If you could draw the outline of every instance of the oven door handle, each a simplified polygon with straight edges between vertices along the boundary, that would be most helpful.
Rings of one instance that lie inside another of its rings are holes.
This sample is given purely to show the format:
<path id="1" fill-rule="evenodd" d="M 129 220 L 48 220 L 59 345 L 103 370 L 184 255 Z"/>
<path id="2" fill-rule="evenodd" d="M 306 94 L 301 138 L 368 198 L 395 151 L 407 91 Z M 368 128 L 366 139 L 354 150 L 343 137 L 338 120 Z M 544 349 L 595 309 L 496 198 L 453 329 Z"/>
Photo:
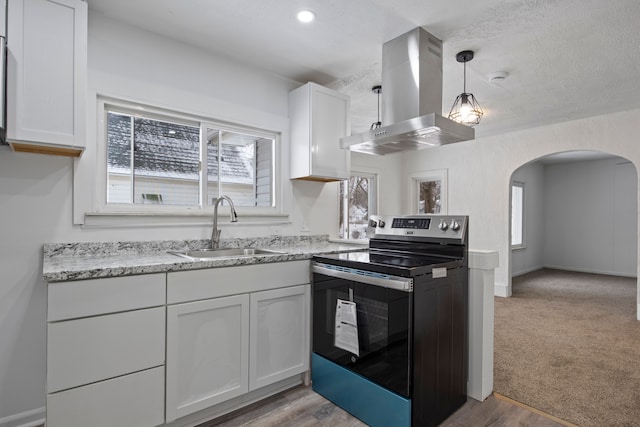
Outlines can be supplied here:
<path id="1" fill-rule="evenodd" d="M 310 268 L 312 272 L 324 275 L 373 285 L 408 292 L 413 292 L 413 279 L 370 272 L 344 267 L 338 267 L 323 263 L 313 262 Z"/>

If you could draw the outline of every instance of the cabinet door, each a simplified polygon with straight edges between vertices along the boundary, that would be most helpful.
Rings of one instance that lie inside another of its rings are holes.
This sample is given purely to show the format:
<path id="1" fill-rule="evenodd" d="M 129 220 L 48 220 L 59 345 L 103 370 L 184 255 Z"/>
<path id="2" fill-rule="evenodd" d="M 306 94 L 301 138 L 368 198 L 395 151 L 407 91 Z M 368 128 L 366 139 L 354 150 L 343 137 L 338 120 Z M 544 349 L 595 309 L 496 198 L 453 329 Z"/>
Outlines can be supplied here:
<path id="1" fill-rule="evenodd" d="M 314 83 L 308 83 L 289 93 L 290 142 L 290 178 L 295 179 L 307 179 L 317 181 L 331 181 L 348 179 L 350 174 L 350 150 L 340 148 L 339 139 L 349 134 L 350 128 L 350 98 L 335 91 Z"/>
<path id="2" fill-rule="evenodd" d="M 245 294 L 176 305 L 167 307 L 167 351 L 166 366 L 167 376 L 166 399 L 166 418 L 168 422 L 240 395 L 246 393 L 248 388 L 249 296 Z"/>
<path id="3" fill-rule="evenodd" d="M 308 370 L 310 349 L 309 331 L 310 325 L 310 302 L 309 285 L 303 285 L 288 288 L 252 293 L 251 300 L 250 365 L 249 388 L 253 390 Z"/>
<path id="4" fill-rule="evenodd" d="M 320 86 L 314 86 L 311 97 L 311 147 L 312 157 L 311 174 L 319 176 L 329 176 L 341 179 L 348 179 L 350 174 L 350 150 L 340 148 L 340 138 L 346 136 L 349 132 L 350 125 L 349 114 L 350 103 L 349 98 Z"/>
<path id="5" fill-rule="evenodd" d="M 52 154 L 79 155 L 85 145 L 86 76 L 87 72 L 87 3 L 79 0 L 11 0 L 8 5 L 8 19 L 7 98 L 7 140 L 16 151 L 34 151 Z"/>

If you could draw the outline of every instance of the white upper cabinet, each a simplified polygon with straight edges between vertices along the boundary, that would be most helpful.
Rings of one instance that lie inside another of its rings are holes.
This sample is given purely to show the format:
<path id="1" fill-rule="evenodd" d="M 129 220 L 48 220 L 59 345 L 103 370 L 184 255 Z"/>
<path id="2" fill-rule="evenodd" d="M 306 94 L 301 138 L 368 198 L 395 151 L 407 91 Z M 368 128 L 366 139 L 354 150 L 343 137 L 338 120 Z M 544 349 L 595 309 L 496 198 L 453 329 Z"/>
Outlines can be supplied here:
<path id="1" fill-rule="evenodd" d="M 85 127 L 87 63 L 87 3 L 79 0 L 10 0 L 8 8 L 7 48 L 7 141 L 15 151 L 35 152 L 78 157 L 84 151 L 86 135 Z"/>
<path id="2" fill-rule="evenodd" d="M 289 93 L 289 102 L 291 161 L 291 178 L 327 182 L 348 179 L 350 174 L 350 152 L 346 149 L 341 149 L 339 144 L 340 138 L 350 134 L 350 98 L 335 91 L 314 83 L 308 83 Z"/>

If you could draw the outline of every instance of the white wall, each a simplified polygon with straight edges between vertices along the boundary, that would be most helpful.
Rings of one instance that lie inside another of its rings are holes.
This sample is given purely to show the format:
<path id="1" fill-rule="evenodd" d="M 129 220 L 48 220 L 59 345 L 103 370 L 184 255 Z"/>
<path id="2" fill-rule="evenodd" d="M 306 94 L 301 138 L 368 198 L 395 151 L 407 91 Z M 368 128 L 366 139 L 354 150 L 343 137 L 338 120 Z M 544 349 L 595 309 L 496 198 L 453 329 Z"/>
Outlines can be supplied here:
<path id="1" fill-rule="evenodd" d="M 224 237 L 260 236 L 277 233 L 286 235 L 309 234 L 335 234 L 338 226 L 337 209 L 337 185 L 312 182 L 292 182 L 288 180 L 288 92 L 300 84 L 271 74 L 246 67 L 155 35 L 125 26 L 98 15 L 89 14 L 89 87 L 91 94 L 88 105 L 88 130 L 87 151 L 76 165 L 70 158 L 12 152 L 7 146 L 0 146 L 0 350 L 0 427 L 19 425 L 42 418 L 45 404 L 46 330 L 46 287 L 42 280 L 42 244 L 52 242 L 142 240 L 210 238 L 211 223 L 187 226 L 107 228 L 73 226 L 74 209 L 81 212 L 88 207 L 74 202 L 74 191 L 92 191 L 92 177 L 96 170 L 94 145 L 97 131 L 95 93 L 125 98 L 282 132 L 282 194 L 286 212 L 290 214 L 286 223 L 267 225 L 254 219 L 250 225 L 242 218 L 232 226 L 222 225 Z M 74 179 L 83 174 L 90 179 L 78 182 L 74 190 Z M 307 231 L 301 233 L 304 224 Z"/>
<path id="2" fill-rule="evenodd" d="M 544 238 L 544 265 L 548 267 L 595 273 L 636 276 L 637 272 L 637 207 L 635 197 L 638 193 L 636 172 L 633 165 L 621 159 L 614 158 L 602 160 L 557 164 L 550 164 L 545 167 L 544 198 L 545 223 Z"/>
<path id="3" fill-rule="evenodd" d="M 544 200 L 544 166 L 538 162 L 534 162 L 519 169 L 512 175 L 512 181 L 524 183 L 524 247 L 512 250 L 512 256 L 511 261 L 513 276 L 536 270 L 543 266 L 544 229 L 545 229 L 544 212 L 545 203 Z"/>
<path id="4" fill-rule="evenodd" d="M 412 173 L 431 170 L 448 169 L 449 213 L 470 214 L 470 248 L 475 249 L 486 249 L 499 251 L 500 264 L 496 272 L 496 294 L 509 296 L 511 291 L 509 226 L 510 180 L 513 172 L 521 166 L 546 155 L 564 151 L 581 150 L 601 151 L 629 159 L 637 169 L 640 164 L 640 109 L 611 114 L 536 128 L 444 146 L 437 149 L 403 153 L 402 171 L 406 183 Z M 404 207 L 409 205 L 408 191 L 403 196 Z M 638 204 L 637 191 L 632 203 Z"/>
<path id="5" fill-rule="evenodd" d="M 1 146 L 0 151 L 0 368 L 0 422 L 8 417 L 43 408 L 45 399 L 46 303 L 46 288 L 42 280 L 42 242 L 59 241 L 69 233 L 71 226 L 71 159 L 11 152 L 7 146 Z M 43 414 L 36 414 L 35 419 L 39 419 Z"/>

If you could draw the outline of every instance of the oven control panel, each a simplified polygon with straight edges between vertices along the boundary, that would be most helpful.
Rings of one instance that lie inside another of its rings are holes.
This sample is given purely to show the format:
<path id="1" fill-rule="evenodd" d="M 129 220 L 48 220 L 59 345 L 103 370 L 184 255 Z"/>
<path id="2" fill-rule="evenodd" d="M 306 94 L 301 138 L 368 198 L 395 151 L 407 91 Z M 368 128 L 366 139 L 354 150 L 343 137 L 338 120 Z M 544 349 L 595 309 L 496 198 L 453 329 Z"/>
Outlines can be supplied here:
<path id="1" fill-rule="evenodd" d="M 374 231 L 375 237 L 392 237 L 396 236 L 417 237 L 445 239 L 449 238 L 457 240 L 461 239 L 465 236 L 468 225 L 468 216 L 456 215 L 417 215 L 395 216 L 387 216 L 371 215 L 369 223 L 369 228 Z"/>

